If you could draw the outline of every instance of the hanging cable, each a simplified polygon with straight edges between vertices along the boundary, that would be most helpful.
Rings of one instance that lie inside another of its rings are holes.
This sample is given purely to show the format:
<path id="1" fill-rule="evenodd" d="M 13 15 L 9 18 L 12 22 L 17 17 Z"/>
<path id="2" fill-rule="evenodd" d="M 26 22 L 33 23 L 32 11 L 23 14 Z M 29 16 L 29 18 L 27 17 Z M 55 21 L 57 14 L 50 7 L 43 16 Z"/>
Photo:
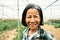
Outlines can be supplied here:
<path id="1" fill-rule="evenodd" d="M 44 10 L 51 6 L 59 0 L 57 0 L 55 1 L 46 7 Z"/>

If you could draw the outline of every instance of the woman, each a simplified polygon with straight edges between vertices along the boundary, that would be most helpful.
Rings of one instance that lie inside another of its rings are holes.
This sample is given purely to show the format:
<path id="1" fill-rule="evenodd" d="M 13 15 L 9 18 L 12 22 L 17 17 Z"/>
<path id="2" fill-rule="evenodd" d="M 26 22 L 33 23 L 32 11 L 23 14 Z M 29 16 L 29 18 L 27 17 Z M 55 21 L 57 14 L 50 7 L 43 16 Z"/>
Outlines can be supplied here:
<path id="1" fill-rule="evenodd" d="M 24 10 L 22 16 L 22 23 L 24 26 L 28 26 L 28 29 L 24 30 L 22 34 L 21 40 L 54 40 L 55 39 L 53 35 L 50 33 L 41 28 L 41 27 L 43 24 L 43 18 L 42 9 L 37 5 L 32 4 L 28 4 L 26 8 Z"/>

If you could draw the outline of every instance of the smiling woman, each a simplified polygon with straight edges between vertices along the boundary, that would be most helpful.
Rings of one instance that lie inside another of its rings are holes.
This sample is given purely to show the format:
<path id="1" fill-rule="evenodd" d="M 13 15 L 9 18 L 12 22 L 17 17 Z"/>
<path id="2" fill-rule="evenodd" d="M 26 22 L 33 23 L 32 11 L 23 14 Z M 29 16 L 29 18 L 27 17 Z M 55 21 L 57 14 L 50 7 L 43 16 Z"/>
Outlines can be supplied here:
<path id="1" fill-rule="evenodd" d="M 26 8 L 24 10 L 22 16 L 22 23 L 24 26 L 28 26 L 28 29 L 24 30 L 22 34 L 21 40 L 55 40 L 54 36 L 50 33 L 41 28 L 42 25 L 43 27 L 43 17 L 42 10 L 38 5 L 32 4 L 28 4 Z"/>
<path id="2" fill-rule="evenodd" d="M 38 29 L 37 25 L 38 27 L 40 20 L 40 18 L 38 12 L 35 8 L 31 8 L 27 11 L 26 18 L 26 23 L 31 30 L 36 30 L 36 27 Z"/>

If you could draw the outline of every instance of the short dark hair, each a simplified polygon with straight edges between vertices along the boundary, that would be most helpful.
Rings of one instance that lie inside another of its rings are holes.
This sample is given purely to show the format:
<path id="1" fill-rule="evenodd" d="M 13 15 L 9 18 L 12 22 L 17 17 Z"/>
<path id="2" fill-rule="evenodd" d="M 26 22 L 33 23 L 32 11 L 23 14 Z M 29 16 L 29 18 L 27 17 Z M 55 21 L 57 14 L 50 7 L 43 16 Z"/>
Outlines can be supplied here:
<path id="1" fill-rule="evenodd" d="M 33 8 L 37 9 L 39 13 L 40 18 L 41 20 L 39 25 L 43 25 L 43 17 L 42 10 L 38 5 L 32 4 L 28 4 L 24 10 L 22 16 L 22 24 L 25 26 L 27 26 L 25 19 L 26 19 L 26 14 L 28 10 L 28 9 Z"/>

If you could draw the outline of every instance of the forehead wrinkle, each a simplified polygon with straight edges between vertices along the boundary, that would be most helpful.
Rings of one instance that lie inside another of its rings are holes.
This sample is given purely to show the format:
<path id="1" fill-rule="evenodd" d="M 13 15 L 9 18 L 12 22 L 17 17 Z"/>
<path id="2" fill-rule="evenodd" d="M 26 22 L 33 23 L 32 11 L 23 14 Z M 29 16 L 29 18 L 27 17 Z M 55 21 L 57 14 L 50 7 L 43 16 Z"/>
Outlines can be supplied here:
<path id="1" fill-rule="evenodd" d="M 27 14 L 25 15 L 31 16 L 35 15 L 39 15 L 39 13 L 37 9 L 33 8 L 27 10 Z"/>
<path id="2" fill-rule="evenodd" d="M 31 8 L 27 10 L 28 13 L 32 12 L 33 13 L 38 13 L 38 10 L 34 8 Z"/>
<path id="3" fill-rule="evenodd" d="M 27 15 L 40 15 L 38 14 L 37 14 L 27 13 Z"/>
<path id="4" fill-rule="evenodd" d="M 29 15 L 33 14 L 31 15 L 35 14 L 33 15 L 38 15 L 40 13 L 36 12 L 27 12 L 28 16 Z"/>

